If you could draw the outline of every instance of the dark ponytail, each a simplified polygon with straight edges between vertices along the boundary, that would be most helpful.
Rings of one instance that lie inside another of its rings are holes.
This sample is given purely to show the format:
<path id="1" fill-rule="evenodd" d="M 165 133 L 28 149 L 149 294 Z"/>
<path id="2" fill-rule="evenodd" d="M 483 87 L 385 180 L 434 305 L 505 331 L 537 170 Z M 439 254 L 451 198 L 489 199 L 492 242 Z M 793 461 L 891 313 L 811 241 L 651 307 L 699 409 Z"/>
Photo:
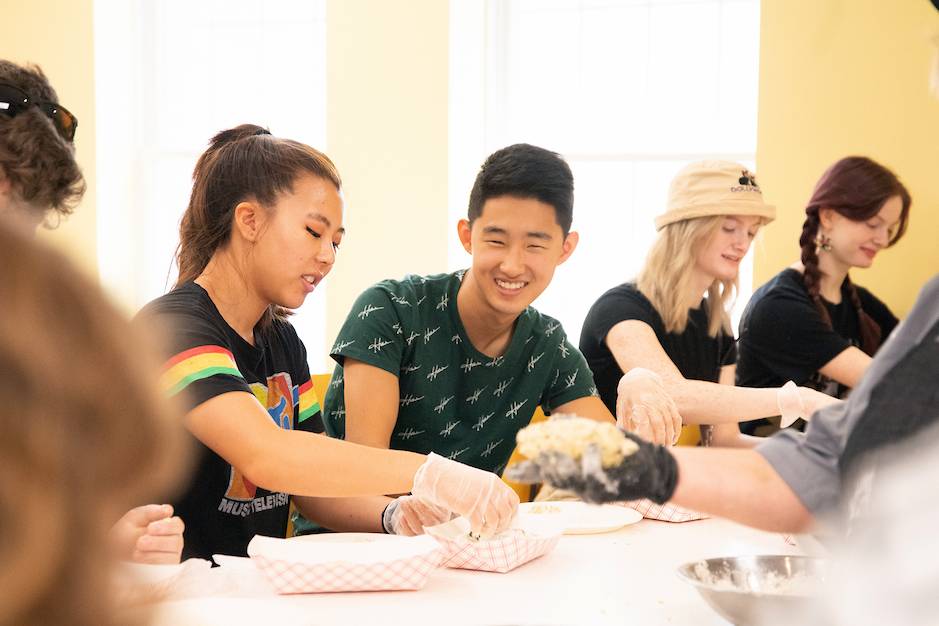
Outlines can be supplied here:
<path id="1" fill-rule="evenodd" d="M 804 267 L 803 283 L 815 307 L 826 324 L 831 328 L 832 322 L 820 295 L 821 271 L 818 264 L 820 213 L 821 208 L 830 209 L 853 221 L 864 221 L 876 215 L 890 197 L 899 196 L 902 202 L 902 208 L 897 230 L 888 243 L 888 247 L 894 245 L 903 235 L 907 227 L 911 200 L 909 192 L 892 171 L 866 157 L 855 157 L 840 159 L 826 171 L 816 185 L 805 211 L 806 217 L 799 241 L 801 249 L 801 260 Z M 848 276 L 847 281 L 849 299 L 857 312 L 861 338 L 861 347 L 864 352 L 872 356 L 880 346 L 882 340 L 880 327 L 863 309 L 857 289 Z"/>
<path id="2" fill-rule="evenodd" d="M 199 157 L 193 173 L 193 186 L 189 204 L 180 222 L 180 241 L 176 256 L 179 275 L 175 286 L 191 281 L 200 275 L 216 251 L 229 242 L 235 206 L 246 200 L 255 200 L 263 206 L 273 206 L 281 193 L 290 192 L 297 177 L 305 173 L 324 179 L 341 189 L 341 180 L 335 166 L 326 155 L 302 143 L 272 136 L 268 130 L 254 124 L 245 124 L 220 132 L 212 138 L 209 148 Z M 288 313 L 280 307 L 273 306 L 261 319 L 261 327 L 268 325 L 273 317 L 283 318 Z"/>

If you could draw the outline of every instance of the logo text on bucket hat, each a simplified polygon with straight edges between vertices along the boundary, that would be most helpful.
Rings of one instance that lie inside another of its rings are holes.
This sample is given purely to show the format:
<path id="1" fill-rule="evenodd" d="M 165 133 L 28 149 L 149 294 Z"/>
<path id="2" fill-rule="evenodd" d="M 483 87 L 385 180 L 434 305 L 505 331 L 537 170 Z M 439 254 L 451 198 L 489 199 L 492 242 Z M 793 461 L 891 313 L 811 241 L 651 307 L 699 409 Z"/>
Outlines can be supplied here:
<path id="1" fill-rule="evenodd" d="M 741 171 L 741 175 L 738 181 L 739 185 L 730 187 L 730 192 L 749 192 L 762 193 L 757 182 L 754 174 L 745 169 Z"/>

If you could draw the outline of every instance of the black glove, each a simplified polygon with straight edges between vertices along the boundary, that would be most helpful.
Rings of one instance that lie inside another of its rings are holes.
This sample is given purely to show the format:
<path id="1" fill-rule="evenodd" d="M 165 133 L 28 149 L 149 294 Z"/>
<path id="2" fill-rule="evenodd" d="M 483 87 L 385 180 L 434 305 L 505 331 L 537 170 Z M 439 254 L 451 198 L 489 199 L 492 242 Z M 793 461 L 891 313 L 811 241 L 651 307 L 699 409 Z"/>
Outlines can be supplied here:
<path id="1" fill-rule="evenodd" d="M 542 452 L 537 458 L 519 463 L 509 468 L 506 473 L 507 479 L 523 483 L 547 483 L 557 488 L 574 492 L 585 501 L 598 504 L 615 501 L 625 501 L 647 498 L 658 504 L 666 503 L 673 495 L 678 477 L 678 468 L 674 457 L 664 446 L 652 444 L 628 432 L 622 432 L 623 436 L 638 444 L 638 450 L 623 459 L 619 465 L 608 468 L 602 467 L 599 451 L 595 445 L 589 445 L 579 461 L 557 451 Z"/>

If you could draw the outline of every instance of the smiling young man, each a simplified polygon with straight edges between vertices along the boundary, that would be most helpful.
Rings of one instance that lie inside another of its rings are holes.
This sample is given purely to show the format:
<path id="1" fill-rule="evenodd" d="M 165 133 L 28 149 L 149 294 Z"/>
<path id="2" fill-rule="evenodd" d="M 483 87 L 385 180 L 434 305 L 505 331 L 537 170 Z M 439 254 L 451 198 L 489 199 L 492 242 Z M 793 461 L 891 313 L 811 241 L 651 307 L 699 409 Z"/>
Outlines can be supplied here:
<path id="1" fill-rule="evenodd" d="M 471 268 L 453 273 L 382 281 L 365 291 L 354 304 L 331 352 L 337 363 L 322 412 L 328 434 L 358 443 L 441 455 L 500 474 L 514 449 L 516 431 L 528 424 L 538 405 L 547 413 L 568 412 L 600 420 L 614 419 L 599 398 L 584 358 L 569 341 L 560 323 L 529 306 L 548 286 L 557 267 L 569 258 L 578 243 L 578 234 L 572 231 L 573 179 L 569 166 L 555 153 L 526 144 L 516 144 L 493 153 L 481 167 L 470 196 L 467 219 L 458 222 L 459 239 L 472 258 Z M 446 511 L 435 511 L 406 496 L 393 501 L 388 498 L 357 499 L 328 505 L 316 519 L 331 529 L 418 533 L 422 526 L 449 518 Z"/>

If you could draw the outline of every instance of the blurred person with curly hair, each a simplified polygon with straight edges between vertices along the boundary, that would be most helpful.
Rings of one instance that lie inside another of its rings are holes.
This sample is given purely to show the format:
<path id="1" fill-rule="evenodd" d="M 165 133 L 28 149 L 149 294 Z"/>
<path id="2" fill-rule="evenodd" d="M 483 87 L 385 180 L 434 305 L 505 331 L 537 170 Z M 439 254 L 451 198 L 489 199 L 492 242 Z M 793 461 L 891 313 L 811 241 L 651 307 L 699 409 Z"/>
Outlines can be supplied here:
<path id="1" fill-rule="evenodd" d="M 78 123 L 77 117 L 61 105 L 57 94 L 40 68 L 36 66 L 21 66 L 0 58 L 0 220 L 31 236 L 41 224 L 54 228 L 61 219 L 71 214 L 83 196 L 86 186 L 82 173 L 75 159 L 74 138 Z M 153 504 L 134 508 L 121 517 L 112 530 L 112 547 L 123 558 L 145 563 L 177 563 L 182 551 L 184 525 L 180 518 L 174 517 L 172 506 L 165 504 Z"/>

